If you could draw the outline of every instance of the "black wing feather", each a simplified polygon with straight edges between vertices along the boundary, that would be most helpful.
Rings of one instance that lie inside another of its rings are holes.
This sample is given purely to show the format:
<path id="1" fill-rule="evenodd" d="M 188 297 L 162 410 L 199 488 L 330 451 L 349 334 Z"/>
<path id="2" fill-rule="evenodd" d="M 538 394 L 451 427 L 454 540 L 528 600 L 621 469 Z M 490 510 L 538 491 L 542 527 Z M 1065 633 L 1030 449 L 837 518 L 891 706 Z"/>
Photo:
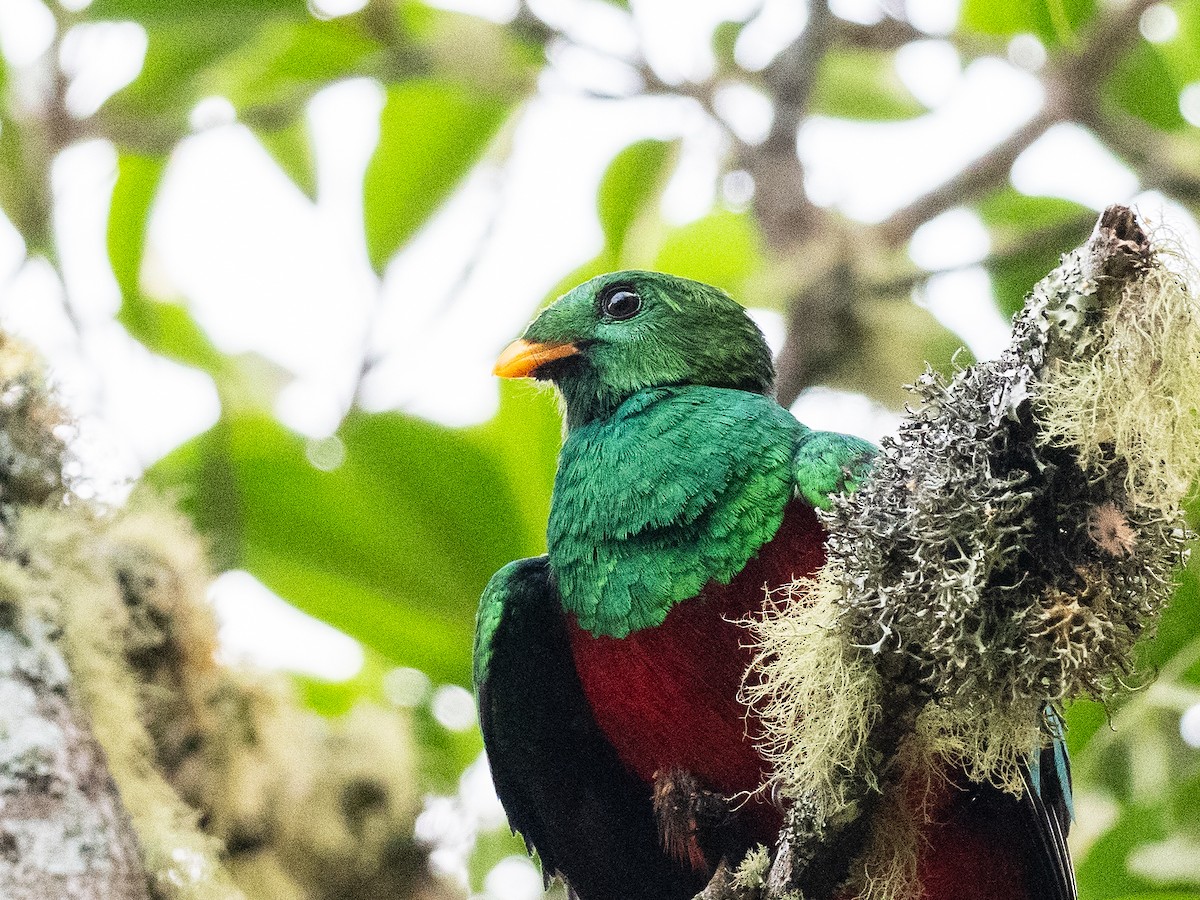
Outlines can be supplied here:
<path id="1" fill-rule="evenodd" d="M 1035 880 L 1033 896 L 1056 900 L 1076 900 L 1077 890 L 1067 840 L 1071 822 L 1070 793 L 1070 771 L 1065 749 L 1060 741 L 1040 751 L 1036 777 L 1029 770 L 1024 773 L 1025 788 L 1020 802 L 1025 821 L 1029 855 L 1034 861 L 1031 874 Z"/>
<path id="2" fill-rule="evenodd" d="M 560 873 L 581 900 L 688 900 L 704 887 L 703 877 L 671 860 L 662 849 L 654 821 L 650 788 L 627 770 L 593 719 L 574 666 L 562 608 L 546 557 L 524 560 L 501 571 L 487 588 L 493 601 L 499 599 L 499 617 L 487 641 L 487 662 L 477 674 L 476 687 L 482 733 L 495 787 L 512 826 L 541 857 L 544 874 Z"/>
<path id="3" fill-rule="evenodd" d="M 991 784 L 973 784 L 965 789 L 960 810 L 965 817 L 963 826 L 987 837 L 1015 856 L 1016 870 L 1006 874 L 996 873 L 997 878 L 1023 876 L 1026 897 L 1030 900 L 1076 900 L 1077 895 L 1066 839 L 1070 818 L 1066 794 L 1054 764 L 1054 750 L 1050 749 L 1043 753 L 1030 769 L 1023 770 L 1024 790 L 1020 798 Z M 997 883 L 1001 896 L 1011 896 L 1011 885 Z M 939 885 L 937 897 L 950 896 L 947 885 Z M 952 833 L 945 839 L 954 840 Z"/>
<path id="4" fill-rule="evenodd" d="M 1016 853 L 1020 869 L 1024 874 L 1026 894 L 1031 900 L 1077 900 L 1077 892 L 1066 838 L 1071 820 L 1069 801 L 1069 771 L 1066 767 L 1065 751 L 1060 748 L 1062 767 L 1058 767 L 1055 748 L 1044 749 L 1022 772 L 1024 790 L 1019 798 L 992 785 L 974 785 L 971 791 L 980 807 L 973 814 L 974 821 L 983 824 L 995 840 L 1007 845 Z"/>

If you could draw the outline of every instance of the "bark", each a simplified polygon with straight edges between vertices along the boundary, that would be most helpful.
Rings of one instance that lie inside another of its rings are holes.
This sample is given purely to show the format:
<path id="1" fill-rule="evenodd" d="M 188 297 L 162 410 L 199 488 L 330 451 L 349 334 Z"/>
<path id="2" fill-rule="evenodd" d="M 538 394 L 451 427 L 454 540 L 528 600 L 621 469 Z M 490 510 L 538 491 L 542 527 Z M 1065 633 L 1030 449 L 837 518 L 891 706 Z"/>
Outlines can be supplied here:
<path id="1" fill-rule="evenodd" d="M 70 695 L 69 672 L 44 623 L 35 619 L 21 627 L 15 620 L 0 632 L 0 896 L 10 900 L 47 900 L 70 897 L 74 900 L 148 900 L 147 881 L 136 836 L 108 770 L 104 754 Z"/>

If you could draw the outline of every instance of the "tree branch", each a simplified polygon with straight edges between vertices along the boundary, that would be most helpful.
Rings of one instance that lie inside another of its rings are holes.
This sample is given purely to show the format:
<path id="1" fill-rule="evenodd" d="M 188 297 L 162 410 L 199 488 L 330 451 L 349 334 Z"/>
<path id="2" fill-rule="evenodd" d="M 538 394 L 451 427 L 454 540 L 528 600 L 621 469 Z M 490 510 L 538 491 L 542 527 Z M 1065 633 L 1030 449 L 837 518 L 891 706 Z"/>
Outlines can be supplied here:
<path id="1" fill-rule="evenodd" d="M 806 897 L 920 894 L 916 847 L 930 835 L 913 806 L 944 807 L 942 776 L 1018 797 L 1036 788 L 1028 775 L 1030 753 L 1061 738 L 1057 706 L 1075 697 L 1111 698 L 1135 665 L 1135 642 L 1153 629 L 1170 598 L 1188 540 L 1183 503 L 1200 471 L 1200 392 L 1200 309 L 1185 283 L 1159 261 L 1141 225 L 1126 207 L 1110 207 L 1091 238 L 1038 284 L 1015 321 L 1011 342 L 999 359 L 974 365 L 947 381 L 930 374 L 920 380 L 913 408 L 856 493 L 837 499 L 828 517 L 827 565 L 753 627 L 761 649 L 745 688 L 765 734 L 764 748 L 782 793 L 794 804 L 769 883 L 772 898 L 798 890 Z M 870 830 L 855 832 L 867 815 Z"/>
<path id="2" fill-rule="evenodd" d="M 752 175 L 756 186 L 754 211 L 768 245 L 779 251 L 794 248 L 808 236 L 810 224 L 822 214 L 808 199 L 803 187 L 803 173 L 796 147 L 797 131 L 806 114 L 822 61 L 838 34 L 839 26 L 826 0 L 810 0 L 808 20 L 798 38 L 782 51 L 761 74 L 762 84 L 774 101 L 774 116 L 768 136 L 761 145 L 741 148 L 738 163 Z"/>
<path id="3" fill-rule="evenodd" d="M 892 246 L 902 245 L 920 225 L 947 210 L 977 197 L 1005 181 L 1016 159 L 1054 124 L 1081 116 L 1093 105 L 1099 83 L 1113 71 L 1127 49 L 1137 38 L 1137 26 L 1140 16 L 1156 0 L 1132 0 L 1126 5 L 1113 10 L 1094 25 L 1077 50 L 1064 55 L 1058 65 L 1046 74 L 1047 95 L 1042 111 L 1007 138 L 931 191 L 894 213 L 877 227 L 886 244 Z"/>
<path id="4" fill-rule="evenodd" d="M 104 754 L 88 728 L 71 695 L 66 663 L 48 636 L 52 629 L 36 617 L 18 622 L 16 608 L 2 604 L 8 624 L 0 630 L 0 793 L 4 818 L 0 824 L 0 895 L 10 900 L 44 900 L 55 897 L 85 897 L 94 900 L 148 900 L 147 881 L 136 836 L 107 767 Z"/>
<path id="5" fill-rule="evenodd" d="M 898 277 L 864 282 L 862 289 L 866 294 L 876 297 L 906 297 L 915 288 L 936 276 L 967 270 L 977 266 L 988 268 L 1015 260 L 1036 250 L 1048 247 L 1058 247 L 1076 244 L 1094 223 L 1094 214 L 1090 211 L 1075 218 L 1029 232 L 1019 240 L 998 248 L 980 261 L 940 269 L 915 271 Z"/>

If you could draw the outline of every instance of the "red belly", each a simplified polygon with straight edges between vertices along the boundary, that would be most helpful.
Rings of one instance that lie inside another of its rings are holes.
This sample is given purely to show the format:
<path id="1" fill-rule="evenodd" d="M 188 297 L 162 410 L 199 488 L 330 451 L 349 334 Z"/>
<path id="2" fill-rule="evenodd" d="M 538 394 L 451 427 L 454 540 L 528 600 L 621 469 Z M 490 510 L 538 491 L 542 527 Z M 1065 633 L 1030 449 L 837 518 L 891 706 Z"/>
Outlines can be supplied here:
<path id="1" fill-rule="evenodd" d="M 824 561 L 824 532 L 811 509 L 793 500 L 776 535 L 728 586 L 709 584 L 700 595 L 677 605 L 660 625 L 619 639 L 594 637 L 569 620 L 574 661 L 596 720 L 628 768 L 649 784 L 657 772 L 679 768 L 690 772 L 712 789 L 730 795 L 756 790 L 767 777 L 766 766 L 753 747 L 756 726 L 736 699 L 744 673 L 752 657 L 747 630 L 736 622 L 761 613 L 765 588 L 775 589 L 816 571 Z M 993 821 L 947 783 L 936 789 L 923 830 L 919 870 L 925 900 L 1028 900 L 1023 884 L 1024 868 L 1013 823 Z M 780 812 L 760 796 L 748 805 L 756 838 L 773 847 L 781 824 Z"/>
<path id="2" fill-rule="evenodd" d="M 756 790 L 766 778 L 765 764 L 753 747 L 755 728 L 736 698 L 752 653 L 748 632 L 738 621 L 760 613 L 766 592 L 815 571 L 824 561 L 824 533 L 812 509 L 793 500 L 776 535 L 728 586 L 710 584 L 696 597 L 676 605 L 660 626 L 640 631 L 621 639 L 593 636 L 569 622 L 575 664 L 597 722 L 629 769 L 650 784 L 657 772 L 680 768 L 698 777 L 708 788 L 730 795 Z M 780 824 L 779 813 L 766 802 L 755 804 L 761 840 L 772 846 Z"/>

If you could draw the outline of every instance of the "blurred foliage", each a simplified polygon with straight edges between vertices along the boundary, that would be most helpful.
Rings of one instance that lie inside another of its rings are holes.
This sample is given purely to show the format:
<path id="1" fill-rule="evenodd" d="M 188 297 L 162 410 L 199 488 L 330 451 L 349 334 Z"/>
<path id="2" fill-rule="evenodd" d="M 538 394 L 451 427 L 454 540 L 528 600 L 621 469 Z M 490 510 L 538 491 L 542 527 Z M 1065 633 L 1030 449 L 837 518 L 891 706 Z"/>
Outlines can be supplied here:
<path id="1" fill-rule="evenodd" d="M 314 94 L 347 78 L 373 78 L 384 90 L 380 135 L 363 183 L 363 254 L 379 277 L 477 166 L 504 161 L 515 124 L 560 52 L 578 41 L 522 4 L 514 20 L 501 24 L 408 0 L 373 0 L 349 15 L 318 15 L 297 0 L 95 0 L 80 10 L 51 3 L 57 36 L 41 61 L 19 69 L 0 58 L 0 209 L 21 235 L 27 253 L 59 265 L 50 170 L 56 156 L 80 140 L 103 138 L 116 149 L 118 163 L 107 228 L 108 254 L 123 299 L 115 319 L 150 351 L 211 375 L 222 403 L 219 423 L 156 463 L 147 479 L 176 495 L 208 538 L 221 568 L 244 568 L 293 604 L 356 637 L 368 650 L 365 670 L 344 685 L 297 679 L 312 708 L 327 713 L 345 711 L 363 694 L 415 707 L 426 789 L 449 793 L 480 747 L 477 731 L 448 730 L 431 711 L 432 687 L 468 684 L 474 607 L 489 574 L 510 559 L 540 552 L 560 431 L 549 397 L 504 388 L 497 417 L 482 426 L 453 430 L 405 414 L 349 408 L 336 435 L 314 442 L 290 431 L 272 416 L 273 400 L 289 374 L 254 354 L 230 355 L 215 346 L 182 299 L 150 296 L 142 277 L 149 218 L 174 149 L 193 132 L 190 113 L 203 98 L 221 96 L 308 199 L 321 192 L 305 110 Z M 1200 130 L 1182 114 L 1180 92 L 1200 90 L 1200 0 L 1163 3 L 1175 31 L 1155 44 L 1138 35 L 1139 16 L 1150 3 L 1098 3 L 1093 0 L 964 0 L 953 33 L 929 36 L 900 17 L 904 4 L 888 4 L 876 24 L 847 23 L 814 2 L 822 40 L 799 39 L 763 69 L 737 64 L 742 21 L 721 22 L 711 37 L 716 69 L 697 82 L 667 83 L 636 52 L 618 56 L 642 86 L 599 96 L 670 95 L 698 103 L 725 136 L 720 175 L 749 180 L 758 194 L 717 200 L 704 215 L 681 225 L 664 218 L 661 200 L 680 158 L 680 142 L 644 139 L 617 152 L 600 181 L 595 209 L 603 246 L 543 298 L 529 297 L 529 311 L 585 277 L 619 267 L 652 267 L 718 284 L 747 304 L 785 313 L 791 354 L 815 343 L 820 306 L 797 308 L 838 264 L 853 274 L 852 305 L 841 310 L 833 362 L 808 379 L 861 392 L 895 409 L 927 361 L 944 372 L 967 362 L 958 337 L 916 304 L 931 273 L 915 268 L 903 250 L 917 225 L 958 204 L 977 212 L 992 246 L 984 262 L 999 310 L 1010 316 L 1030 286 L 1088 233 L 1095 212 L 1065 199 L 1022 195 L 1008 181 L 1014 154 L 984 154 L 948 201 L 931 200 L 899 233 L 848 221 L 807 201 L 792 127 L 760 143 L 744 140 L 723 122 L 714 96 L 724 85 L 749 86 L 774 103 L 776 121 L 796 126 L 809 114 L 872 122 L 912 119 L 928 112 L 897 74 L 896 53 L 913 42 L 946 39 L 964 62 L 1010 55 L 1010 39 L 1035 37 L 1048 57 L 1035 73 L 1058 108 L 1050 121 L 1081 121 L 1135 171 L 1141 183 L 1200 211 Z M 1076 859 L 1085 900 L 1200 898 L 1200 753 L 1180 739 L 1180 715 L 1200 702 L 1200 571 L 1184 572 L 1176 605 L 1145 652 L 1145 669 L 1159 678 L 1108 709 L 1079 703 L 1068 714 L 1079 801 Z M 137 23 L 148 41 L 139 75 L 86 116 L 69 113 L 59 52 L 69 32 L 113 21 Z M 503 831 L 480 836 L 470 868 L 474 889 L 495 861 L 522 848 Z M 422 671 L 433 686 L 400 701 L 388 694 L 389 676 Z M 611 2 L 605 12 L 637 26 L 627 3 Z M 790 217 L 769 214 L 783 195 L 796 195 Z"/>

